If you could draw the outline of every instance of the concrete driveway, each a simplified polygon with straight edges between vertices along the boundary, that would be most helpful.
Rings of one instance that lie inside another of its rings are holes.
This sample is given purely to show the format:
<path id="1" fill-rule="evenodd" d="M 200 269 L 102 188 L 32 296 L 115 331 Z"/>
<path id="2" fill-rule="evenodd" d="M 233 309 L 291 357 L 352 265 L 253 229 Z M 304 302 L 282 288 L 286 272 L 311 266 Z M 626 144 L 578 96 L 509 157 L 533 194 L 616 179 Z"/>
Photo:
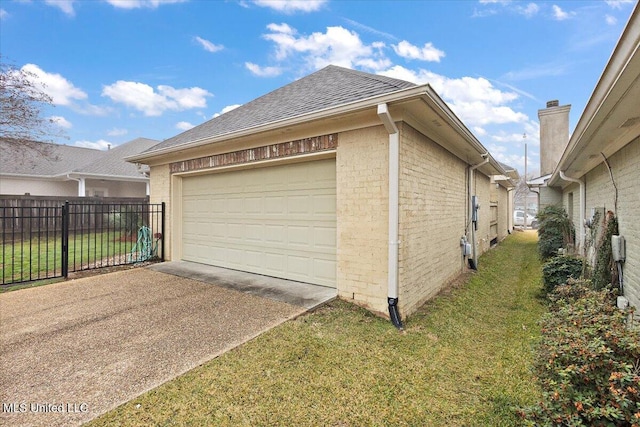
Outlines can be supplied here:
<path id="1" fill-rule="evenodd" d="M 0 294 L 0 425 L 41 425 L 45 426 L 79 425 L 207 361 L 279 324 L 304 312 L 307 308 L 144 268 L 138 268 L 34 288 Z"/>

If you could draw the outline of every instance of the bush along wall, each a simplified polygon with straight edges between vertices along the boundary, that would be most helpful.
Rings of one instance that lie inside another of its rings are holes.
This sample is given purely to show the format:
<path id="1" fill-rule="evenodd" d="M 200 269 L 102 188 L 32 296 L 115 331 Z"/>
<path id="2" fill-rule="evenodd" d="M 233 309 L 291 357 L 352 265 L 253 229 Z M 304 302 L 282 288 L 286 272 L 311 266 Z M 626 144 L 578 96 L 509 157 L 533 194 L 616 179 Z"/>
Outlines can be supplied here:
<path id="1" fill-rule="evenodd" d="M 538 231 L 539 238 L 538 243 L 539 254 L 542 260 L 546 260 L 559 254 L 558 249 L 564 248 L 575 242 L 575 230 L 573 225 L 567 214 L 563 208 L 555 206 L 547 206 L 538 213 L 539 226 Z"/>
<path id="2" fill-rule="evenodd" d="M 545 263 L 542 270 L 543 276 L 544 289 L 547 294 L 551 292 L 558 286 L 566 284 L 569 279 L 580 279 L 583 275 L 583 259 L 571 256 L 556 256 Z"/>
<path id="3" fill-rule="evenodd" d="M 539 404 L 519 411 L 525 425 L 534 426 L 640 426 L 640 331 L 632 329 L 627 323 L 633 309 L 619 310 L 615 305 L 615 292 L 608 289 L 594 290 L 592 282 L 583 280 L 577 281 L 570 280 L 569 284 L 556 287 L 550 294 L 550 311 L 542 320 L 542 334 L 534 368 L 543 390 L 543 399 Z"/>

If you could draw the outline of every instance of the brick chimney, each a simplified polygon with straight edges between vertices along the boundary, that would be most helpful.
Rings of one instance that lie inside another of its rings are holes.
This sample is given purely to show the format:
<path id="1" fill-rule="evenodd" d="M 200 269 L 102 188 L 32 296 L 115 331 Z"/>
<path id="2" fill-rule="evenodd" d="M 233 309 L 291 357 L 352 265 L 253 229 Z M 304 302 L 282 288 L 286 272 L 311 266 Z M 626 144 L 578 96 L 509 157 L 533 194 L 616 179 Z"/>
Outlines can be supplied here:
<path id="1" fill-rule="evenodd" d="M 540 175 L 542 176 L 553 173 L 569 140 L 569 114 L 571 105 L 559 106 L 559 100 L 552 100 L 547 102 L 547 108 L 538 110 L 538 114 L 540 125 Z"/>

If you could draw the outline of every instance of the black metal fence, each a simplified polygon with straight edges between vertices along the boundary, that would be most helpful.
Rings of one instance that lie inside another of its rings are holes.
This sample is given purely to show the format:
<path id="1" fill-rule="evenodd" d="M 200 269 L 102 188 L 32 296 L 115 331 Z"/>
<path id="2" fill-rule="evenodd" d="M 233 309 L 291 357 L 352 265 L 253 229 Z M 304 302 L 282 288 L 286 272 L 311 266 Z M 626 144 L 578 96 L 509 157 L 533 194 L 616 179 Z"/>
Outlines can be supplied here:
<path id="1" fill-rule="evenodd" d="M 3 285 L 68 276 L 69 272 L 79 271 L 164 259 L 164 204 L 134 203 L 113 203 L 91 204 L 66 202 L 63 206 L 0 207 L 0 229 L 2 245 L 0 264 L 0 278 Z"/>

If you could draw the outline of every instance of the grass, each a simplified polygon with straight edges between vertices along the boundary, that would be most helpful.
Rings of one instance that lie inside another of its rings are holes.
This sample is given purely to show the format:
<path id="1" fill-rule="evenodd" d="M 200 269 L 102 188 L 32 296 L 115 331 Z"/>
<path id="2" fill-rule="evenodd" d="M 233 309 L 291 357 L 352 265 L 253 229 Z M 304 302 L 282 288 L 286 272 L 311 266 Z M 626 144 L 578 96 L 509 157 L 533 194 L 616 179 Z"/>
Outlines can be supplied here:
<path id="1" fill-rule="evenodd" d="M 91 422 L 89 426 L 206 425 L 235 426 L 273 425 L 382 426 L 515 426 L 520 424 L 513 408 L 534 403 L 541 396 L 530 371 L 533 355 L 532 344 L 540 337 L 537 322 L 544 310 L 540 300 L 540 264 L 537 257 L 535 232 L 513 234 L 498 247 L 480 258 L 479 269 L 466 283 L 440 295 L 406 320 L 404 333 L 399 333 L 390 323 L 346 302 L 336 301 L 312 313 L 288 322 L 225 354 L 123 405 Z"/>
<path id="2" fill-rule="evenodd" d="M 7 283 L 14 283 L 38 279 L 46 279 L 61 275 L 62 248 L 61 235 L 57 234 L 41 238 L 35 237 L 30 240 L 4 244 L 0 252 L 2 256 L 0 260 L 0 278 Z M 106 258 L 118 259 L 117 264 L 125 263 L 118 258 L 130 252 L 135 242 L 125 241 L 120 241 L 122 232 L 109 232 L 69 235 L 69 260 L 70 270 L 86 268 L 89 264 L 101 261 Z M 117 263 L 113 260 L 110 264 Z"/>

